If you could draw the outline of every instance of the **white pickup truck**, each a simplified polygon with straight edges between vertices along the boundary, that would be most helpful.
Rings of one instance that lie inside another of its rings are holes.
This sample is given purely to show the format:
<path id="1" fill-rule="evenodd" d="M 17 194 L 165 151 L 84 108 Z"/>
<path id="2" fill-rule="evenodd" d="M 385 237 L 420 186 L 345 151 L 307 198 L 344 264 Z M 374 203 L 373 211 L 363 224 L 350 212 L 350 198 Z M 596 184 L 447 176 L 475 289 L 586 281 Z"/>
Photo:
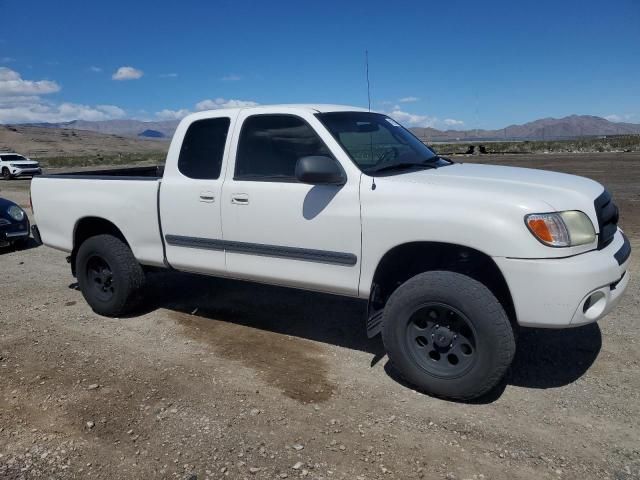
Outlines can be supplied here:
<path id="1" fill-rule="evenodd" d="M 445 397 L 471 400 L 496 386 L 513 359 L 517 326 L 564 328 L 595 322 L 614 308 L 627 287 L 630 244 L 617 225 L 618 211 L 607 191 L 599 183 L 580 177 L 537 170 L 459 163 L 441 157 L 388 116 L 352 107 L 321 105 L 282 105 L 208 111 L 189 115 L 177 126 L 162 173 L 154 167 L 52 175 L 34 178 L 31 190 L 37 235 L 47 245 L 66 252 L 85 299 L 97 313 L 115 317 L 134 307 L 148 268 L 162 268 L 255 281 L 360 298 L 368 302 L 367 334 L 381 334 L 390 360 L 405 379 L 427 393 Z"/>

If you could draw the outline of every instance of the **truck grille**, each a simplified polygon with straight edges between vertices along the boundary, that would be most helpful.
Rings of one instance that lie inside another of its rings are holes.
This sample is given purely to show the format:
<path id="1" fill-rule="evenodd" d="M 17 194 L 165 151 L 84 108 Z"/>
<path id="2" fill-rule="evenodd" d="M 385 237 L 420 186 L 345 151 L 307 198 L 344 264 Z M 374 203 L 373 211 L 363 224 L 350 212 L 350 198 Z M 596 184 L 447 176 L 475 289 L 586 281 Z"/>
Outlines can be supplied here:
<path id="1" fill-rule="evenodd" d="M 33 169 L 38 168 L 38 165 L 36 164 L 13 164 L 15 167 L 23 169 Z"/>
<path id="2" fill-rule="evenodd" d="M 617 207 L 613 201 L 610 193 L 606 189 L 600 196 L 595 199 L 594 204 L 597 217 L 599 230 L 598 245 L 599 250 L 604 248 L 611 243 L 617 230 L 617 225 L 619 218 L 619 212 Z"/>

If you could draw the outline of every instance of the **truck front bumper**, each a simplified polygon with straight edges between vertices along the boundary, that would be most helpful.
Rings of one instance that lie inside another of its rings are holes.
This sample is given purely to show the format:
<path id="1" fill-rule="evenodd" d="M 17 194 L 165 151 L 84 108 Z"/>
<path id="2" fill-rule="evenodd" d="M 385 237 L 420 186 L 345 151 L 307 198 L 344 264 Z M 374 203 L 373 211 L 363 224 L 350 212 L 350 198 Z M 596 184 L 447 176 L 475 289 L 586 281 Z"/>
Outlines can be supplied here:
<path id="1" fill-rule="evenodd" d="M 509 287 L 515 308 L 519 325 L 530 327 L 563 328 L 583 325 L 597 321 L 610 312 L 620 301 L 630 279 L 628 268 L 630 261 L 630 246 L 628 238 L 619 229 L 612 242 L 605 248 L 566 258 L 556 259 L 532 259 L 494 258 L 502 272 Z"/>

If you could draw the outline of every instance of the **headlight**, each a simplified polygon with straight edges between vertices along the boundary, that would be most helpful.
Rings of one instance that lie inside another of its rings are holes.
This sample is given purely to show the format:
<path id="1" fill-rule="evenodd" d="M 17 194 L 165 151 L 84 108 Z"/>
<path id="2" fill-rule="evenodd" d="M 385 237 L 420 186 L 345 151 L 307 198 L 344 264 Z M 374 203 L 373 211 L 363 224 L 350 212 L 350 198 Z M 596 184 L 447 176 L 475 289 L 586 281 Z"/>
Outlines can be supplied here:
<path id="1" fill-rule="evenodd" d="M 594 227 L 591 221 L 587 215 L 580 211 L 564 211 L 564 212 L 533 214 L 525 216 L 525 223 L 533 235 L 540 241 L 546 245 L 554 247 L 562 247 L 575 246 L 587 244 L 594 242 L 596 237 Z"/>
<path id="2" fill-rule="evenodd" d="M 8 215 L 16 221 L 20 222 L 25 218 L 25 214 L 23 210 L 19 207 L 15 205 L 11 205 L 7 210 Z"/>

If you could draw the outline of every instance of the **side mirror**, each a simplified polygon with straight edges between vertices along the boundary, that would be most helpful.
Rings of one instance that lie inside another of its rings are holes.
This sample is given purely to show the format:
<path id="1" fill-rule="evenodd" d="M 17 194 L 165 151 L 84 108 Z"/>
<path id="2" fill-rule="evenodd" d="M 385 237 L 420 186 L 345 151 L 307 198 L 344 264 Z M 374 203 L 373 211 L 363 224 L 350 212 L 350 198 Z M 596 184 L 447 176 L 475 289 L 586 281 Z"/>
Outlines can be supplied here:
<path id="1" fill-rule="evenodd" d="M 337 161 L 327 156 L 307 156 L 299 159 L 296 164 L 295 175 L 298 180 L 303 183 L 318 185 L 324 184 L 327 185 L 342 185 L 346 183 L 346 177 Z"/>

